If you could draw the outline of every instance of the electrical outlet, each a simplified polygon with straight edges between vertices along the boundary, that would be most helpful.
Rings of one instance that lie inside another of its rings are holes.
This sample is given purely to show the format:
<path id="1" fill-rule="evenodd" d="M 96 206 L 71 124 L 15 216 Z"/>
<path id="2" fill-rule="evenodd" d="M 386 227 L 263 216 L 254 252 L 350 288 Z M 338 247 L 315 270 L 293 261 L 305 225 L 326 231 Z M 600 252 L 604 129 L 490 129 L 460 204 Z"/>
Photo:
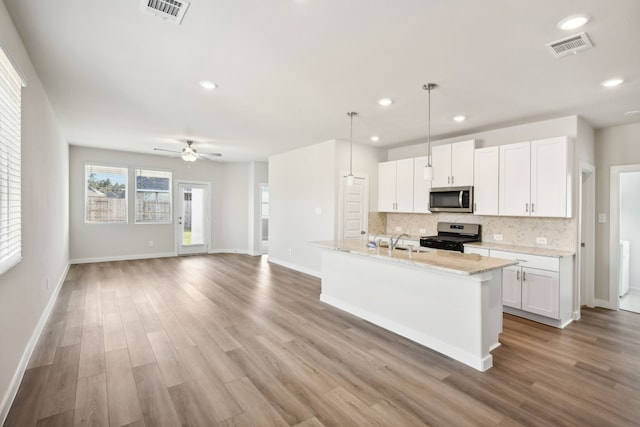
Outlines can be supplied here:
<path id="1" fill-rule="evenodd" d="M 420 234 L 424 234 L 426 233 L 426 229 L 424 228 L 420 228 L 419 231 Z"/>
<path id="2" fill-rule="evenodd" d="M 46 289 L 49 290 L 50 288 L 50 281 L 48 276 L 46 279 Z"/>
<path id="3" fill-rule="evenodd" d="M 502 241 L 503 239 L 503 235 L 499 234 L 494 234 L 493 239 L 496 241 Z"/>
<path id="4" fill-rule="evenodd" d="M 321 215 L 322 213 L 322 209 L 320 207 L 316 207 L 315 210 L 315 214 L 317 215 Z"/>
<path id="5" fill-rule="evenodd" d="M 607 221 L 607 217 L 606 213 L 600 213 L 598 217 L 598 222 L 601 223 L 606 223 Z"/>
<path id="6" fill-rule="evenodd" d="M 292 249 L 290 248 L 288 248 L 288 255 L 291 256 L 292 254 Z"/>
<path id="7" fill-rule="evenodd" d="M 396 226 L 395 229 L 395 231 L 399 232 L 402 231 L 402 227 L 398 226 Z"/>
<path id="8" fill-rule="evenodd" d="M 150 247 L 154 247 L 154 242 L 155 241 L 151 240 L 148 242 L 148 246 Z"/>
<path id="9" fill-rule="evenodd" d="M 536 243 L 539 244 L 546 245 L 547 243 L 547 238 L 545 237 L 537 237 L 536 239 Z"/>

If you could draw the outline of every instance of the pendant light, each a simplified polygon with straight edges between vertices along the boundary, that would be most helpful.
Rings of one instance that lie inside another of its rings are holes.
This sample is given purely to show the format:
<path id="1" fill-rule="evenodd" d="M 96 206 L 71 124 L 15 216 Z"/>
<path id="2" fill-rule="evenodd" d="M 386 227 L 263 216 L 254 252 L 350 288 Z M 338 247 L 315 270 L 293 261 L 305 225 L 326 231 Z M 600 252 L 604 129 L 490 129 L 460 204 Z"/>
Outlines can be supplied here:
<path id="1" fill-rule="evenodd" d="M 349 156 L 350 162 L 349 169 L 349 173 L 347 176 L 347 186 L 353 186 L 355 178 L 352 172 L 353 156 L 353 117 L 359 114 L 356 112 L 348 112 L 347 114 L 350 118 L 350 152 Z"/>
<path id="2" fill-rule="evenodd" d="M 427 151 L 427 155 L 428 157 L 427 164 L 424 169 L 424 181 L 431 181 L 433 178 L 433 169 L 431 161 L 431 145 L 430 141 L 431 117 L 431 90 L 436 88 L 438 86 L 434 83 L 428 83 L 423 85 L 423 90 L 428 90 L 428 128 Z"/>

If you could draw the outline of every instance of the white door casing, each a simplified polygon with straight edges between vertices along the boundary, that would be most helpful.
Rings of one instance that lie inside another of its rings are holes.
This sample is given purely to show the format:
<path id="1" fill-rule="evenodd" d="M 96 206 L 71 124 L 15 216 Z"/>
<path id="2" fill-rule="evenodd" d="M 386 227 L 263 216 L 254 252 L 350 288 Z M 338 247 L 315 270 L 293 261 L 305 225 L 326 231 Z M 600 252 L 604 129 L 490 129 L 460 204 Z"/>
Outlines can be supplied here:
<path id="1" fill-rule="evenodd" d="M 192 254 L 207 253 L 209 249 L 210 221 L 210 183 L 178 181 L 176 184 L 177 189 L 176 193 L 176 245 L 178 255 L 187 255 Z"/>

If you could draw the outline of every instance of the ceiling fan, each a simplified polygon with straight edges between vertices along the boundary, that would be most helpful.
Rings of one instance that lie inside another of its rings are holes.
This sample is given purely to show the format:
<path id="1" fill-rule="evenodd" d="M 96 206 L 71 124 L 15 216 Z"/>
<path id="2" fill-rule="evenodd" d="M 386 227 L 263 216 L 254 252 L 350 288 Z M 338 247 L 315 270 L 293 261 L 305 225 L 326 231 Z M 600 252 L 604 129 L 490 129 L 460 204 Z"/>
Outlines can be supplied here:
<path id="1" fill-rule="evenodd" d="M 160 151 L 173 153 L 180 154 L 183 160 L 187 162 L 195 162 L 201 155 L 203 159 L 212 160 L 206 156 L 217 157 L 217 158 L 222 157 L 222 153 L 209 153 L 199 152 L 194 148 L 192 147 L 193 141 L 187 140 L 186 142 L 187 146 L 183 147 L 181 151 L 170 150 L 157 148 L 154 148 L 154 151 Z"/>

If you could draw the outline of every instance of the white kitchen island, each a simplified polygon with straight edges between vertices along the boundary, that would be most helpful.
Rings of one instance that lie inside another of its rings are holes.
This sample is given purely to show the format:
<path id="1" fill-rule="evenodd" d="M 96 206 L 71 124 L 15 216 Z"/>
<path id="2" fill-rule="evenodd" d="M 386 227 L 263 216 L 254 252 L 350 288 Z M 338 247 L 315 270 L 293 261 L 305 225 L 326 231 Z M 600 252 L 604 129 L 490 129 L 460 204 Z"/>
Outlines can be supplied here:
<path id="1" fill-rule="evenodd" d="M 499 335 L 502 329 L 501 269 L 513 265 L 512 261 L 447 251 L 436 251 L 420 253 L 396 250 L 390 255 L 386 248 L 368 248 L 364 241 L 313 242 L 322 249 L 322 284 L 321 301 L 343 310 L 457 360 L 483 372 L 492 366 L 492 356 L 490 352 L 499 345 Z"/>

